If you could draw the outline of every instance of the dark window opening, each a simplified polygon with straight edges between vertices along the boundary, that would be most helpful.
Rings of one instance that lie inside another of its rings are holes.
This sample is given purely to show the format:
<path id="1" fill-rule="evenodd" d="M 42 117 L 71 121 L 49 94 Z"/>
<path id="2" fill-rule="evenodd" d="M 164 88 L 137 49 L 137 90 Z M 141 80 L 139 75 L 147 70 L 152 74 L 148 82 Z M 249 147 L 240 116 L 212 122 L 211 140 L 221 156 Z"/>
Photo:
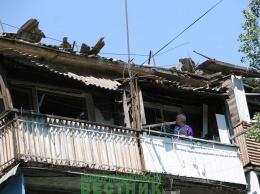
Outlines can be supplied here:
<path id="1" fill-rule="evenodd" d="M 163 106 L 165 105 L 158 106 L 158 108 L 146 105 L 145 107 L 146 125 L 150 125 L 160 123 L 169 122 L 173 122 L 176 120 L 176 116 L 181 113 L 187 116 L 187 120 L 186 124 L 190 126 L 193 130 L 193 137 L 197 138 L 201 138 L 203 129 L 203 120 L 202 107 L 187 106 L 178 107 L 172 107 L 171 111 L 171 107 L 167 107 L 165 111 Z M 202 138 L 213 139 L 213 136 L 218 138 L 218 129 L 215 116 L 215 111 L 214 114 L 210 114 L 208 117 L 208 131 L 207 137 Z M 166 132 L 171 133 L 173 132 L 171 128 L 171 126 L 167 126 L 164 130 Z M 153 127 L 153 130 L 157 130 L 161 131 L 162 130 L 161 126 Z M 212 110 L 216 111 L 215 109 Z"/>
<path id="2" fill-rule="evenodd" d="M 88 116 L 87 111 L 86 102 L 85 98 L 76 97 L 65 95 L 53 93 L 46 92 L 42 91 L 38 91 L 38 104 L 40 113 L 53 115 L 72 118 L 80 119 L 84 120 L 88 120 Z"/>
<path id="3" fill-rule="evenodd" d="M 33 100 L 32 93 L 31 89 L 27 88 L 22 88 L 12 87 L 12 96 L 13 104 L 14 108 L 21 109 L 21 108 L 27 110 L 34 110 L 33 104 Z"/>
<path id="4" fill-rule="evenodd" d="M 165 122 L 172 122 L 176 120 L 176 116 L 178 115 L 178 112 L 175 112 L 163 110 L 163 117 Z"/>
<path id="5" fill-rule="evenodd" d="M 4 112 L 5 110 L 4 102 L 3 98 L 0 98 L 0 113 Z"/>
<path id="6" fill-rule="evenodd" d="M 171 111 L 167 110 L 162 110 L 154 108 L 149 107 L 145 107 L 146 123 L 146 125 L 157 124 L 155 123 L 171 122 L 175 121 L 176 117 L 178 114 L 178 112 Z M 168 126 L 164 129 L 163 129 L 165 132 L 172 133 L 172 129 Z M 161 127 L 154 127 L 153 130 L 157 130 L 160 131 L 162 130 Z"/>
<path id="7" fill-rule="evenodd" d="M 159 122 L 159 124 L 161 119 L 162 121 L 162 118 L 161 111 L 158 109 L 145 107 L 146 123 L 147 125 L 154 124 Z"/>
<path id="8" fill-rule="evenodd" d="M 246 96 L 248 106 L 250 117 L 251 118 L 253 118 L 256 113 L 259 112 L 260 112 L 260 95 L 248 95 L 250 96 Z"/>

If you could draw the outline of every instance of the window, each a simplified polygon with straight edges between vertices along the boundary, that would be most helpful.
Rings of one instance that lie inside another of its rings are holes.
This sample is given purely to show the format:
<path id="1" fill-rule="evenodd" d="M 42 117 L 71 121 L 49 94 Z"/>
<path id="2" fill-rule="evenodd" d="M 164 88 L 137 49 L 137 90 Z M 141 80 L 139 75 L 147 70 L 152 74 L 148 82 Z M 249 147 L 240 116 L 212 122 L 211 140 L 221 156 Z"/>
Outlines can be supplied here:
<path id="1" fill-rule="evenodd" d="M 34 110 L 33 103 L 32 90 L 29 88 L 16 87 L 12 87 L 12 96 L 13 104 L 14 108 L 21 109 L 21 108 L 27 110 Z"/>
<path id="2" fill-rule="evenodd" d="M 176 116 L 183 111 L 180 109 L 182 108 L 178 107 L 172 106 L 160 104 L 148 102 L 144 102 L 145 111 L 146 119 L 146 123 L 147 125 L 164 122 L 170 122 L 175 121 Z"/>
<path id="3" fill-rule="evenodd" d="M 82 97 L 77 97 L 55 93 L 47 92 L 43 91 L 39 91 L 37 92 L 38 100 L 39 112 L 45 114 L 55 115 L 60 116 L 79 119 L 85 120 L 89 120 L 88 115 L 86 103 L 86 99 Z"/>

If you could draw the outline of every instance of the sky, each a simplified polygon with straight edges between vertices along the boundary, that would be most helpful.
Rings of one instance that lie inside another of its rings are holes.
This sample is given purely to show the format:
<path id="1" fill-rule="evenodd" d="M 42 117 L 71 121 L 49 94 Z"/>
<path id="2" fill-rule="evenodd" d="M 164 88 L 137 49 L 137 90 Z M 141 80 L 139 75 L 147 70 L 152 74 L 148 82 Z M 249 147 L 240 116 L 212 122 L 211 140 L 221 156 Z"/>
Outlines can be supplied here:
<path id="1" fill-rule="evenodd" d="M 62 1 L 56 0 L 1 0 L 0 13 L 0 19 L 2 22 L 20 28 L 28 19 L 35 18 L 40 22 L 39 27 L 44 33 L 48 37 L 60 40 L 64 37 L 68 37 L 68 41 L 71 43 L 75 40 L 80 47 L 83 42 L 90 46 L 94 46 L 101 37 L 105 37 L 105 45 L 101 51 L 100 56 L 127 61 L 127 44 L 126 33 L 125 0 L 97 0 L 93 1 L 87 0 Z M 241 43 L 237 41 L 237 36 L 243 32 L 241 25 L 244 21 L 242 10 L 247 8 L 248 0 L 223 0 L 222 2 L 196 23 L 165 48 L 162 52 L 175 48 L 168 52 L 154 57 L 156 66 L 168 68 L 175 66 L 181 58 L 191 57 L 197 65 L 207 60 L 192 51 L 194 50 L 214 59 L 230 63 L 247 67 L 249 63 L 241 63 L 240 60 L 244 53 L 238 53 L 238 49 Z M 181 32 L 220 0 L 154 0 L 150 1 L 146 0 L 128 0 L 128 13 L 129 29 L 130 49 L 132 62 L 136 64 L 142 64 L 147 60 L 148 56 L 138 56 L 133 54 L 144 55 L 148 55 L 151 50 L 154 54 L 161 48 L 177 36 Z M 47 44 L 59 45 L 61 42 L 46 38 L 41 41 Z M 5 32 L 17 32 L 16 28 L 4 25 Z"/>

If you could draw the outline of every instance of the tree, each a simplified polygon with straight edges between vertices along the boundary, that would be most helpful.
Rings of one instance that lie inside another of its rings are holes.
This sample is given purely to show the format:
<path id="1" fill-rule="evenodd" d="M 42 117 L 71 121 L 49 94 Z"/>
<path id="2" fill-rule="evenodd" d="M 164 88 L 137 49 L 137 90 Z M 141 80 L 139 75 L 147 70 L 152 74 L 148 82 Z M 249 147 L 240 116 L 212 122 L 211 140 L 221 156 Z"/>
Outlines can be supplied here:
<path id="1" fill-rule="evenodd" d="M 260 16 L 260 0 L 249 0 L 249 4 L 248 9 L 243 11 L 244 16 L 246 20 L 244 24 L 242 24 L 242 27 L 244 31 L 245 29 L 245 33 L 239 35 L 238 40 L 243 43 L 239 48 L 239 52 L 242 52 L 246 55 L 241 58 L 241 62 L 244 62 L 249 61 L 251 67 L 255 68 L 259 70 L 260 70 L 260 30 L 259 26 Z"/>
<path id="2" fill-rule="evenodd" d="M 251 67 L 256 68 L 254 69 L 260 70 L 260 24 L 259 26 L 260 20 L 260 0 L 249 0 L 249 2 L 248 9 L 243 11 L 243 13 L 245 18 L 245 22 L 246 23 L 242 24 L 242 27 L 245 32 L 245 33 L 239 35 L 238 40 L 243 43 L 242 44 L 239 49 L 239 52 L 242 52 L 246 55 L 241 58 L 241 62 L 249 61 Z M 253 128 L 249 132 L 248 130 L 247 136 L 256 140 L 256 141 L 260 141 L 260 113 L 256 113 L 254 117 L 254 119 L 256 122 Z M 257 79 L 252 79 L 250 80 L 244 80 L 245 82 L 246 83 L 254 87 L 255 92 L 259 92 L 259 80 Z"/>
<path id="3" fill-rule="evenodd" d="M 254 119 L 256 122 L 253 128 L 254 129 L 249 130 L 247 133 L 247 137 L 252 138 L 259 142 L 260 142 L 260 114 L 259 112 L 255 114 Z"/>
<path id="4" fill-rule="evenodd" d="M 260 93 L 260 79 L 258 78 L 244 78 L 242 79 L 244 84 L 249 86 L 252 87 L 252 91 L 250 92 L 255 93 Z"/>

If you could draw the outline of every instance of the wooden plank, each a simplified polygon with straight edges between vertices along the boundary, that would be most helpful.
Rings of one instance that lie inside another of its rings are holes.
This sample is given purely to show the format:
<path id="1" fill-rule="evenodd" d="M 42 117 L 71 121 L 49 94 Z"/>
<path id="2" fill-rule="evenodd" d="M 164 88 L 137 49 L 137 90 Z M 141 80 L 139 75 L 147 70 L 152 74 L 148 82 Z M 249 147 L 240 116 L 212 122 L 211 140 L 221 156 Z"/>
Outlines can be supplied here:
<path id="1" fill-rule="evenodd" d="M 0 83 L 1 91 L 3 98 L 4 102 L 5 110 L 12 109 L 13 107 L 12 101 L 10 93 L 10 91 L 6 76 L 4 66 L 4 61 L 3 57 L 0 57 Z"/>
<path id="2" fill-rule="evenodd" d="M 249 159 L 248 149 L 247 146 L 245 134 L 243 134 L 235 138 L 236 144 L 240 146 L 241 158 L 242 162 L 244 166 L 248 164 L 250 160 Z M 234 134 L 237 134 L 243 131 L 244 130 L 243 128 L 243 124 L 242 124 L 238 125 L 238 126 L 234 128 Z"/>
<path id="3" fill-rule="evenodd" d="M 124 118 L 124 124 L 127 125 L 125 126 L 130 128 L 131 127 L 130 122 L 129 112 L 129 108 L 127 104 L 127 100 L 125 90 L 123 93 L 123 104 Z"/>
<path id="4" fill-rule="evenodd" d="M 143 125 L 147 124 L 146 123 L 146 119 L 144 107 L 143 97 L 142 94 L 141 88 L 139 85 L 138 97 L 139 95 L 139 104 L 140 112 L 142 126 Z"/>

